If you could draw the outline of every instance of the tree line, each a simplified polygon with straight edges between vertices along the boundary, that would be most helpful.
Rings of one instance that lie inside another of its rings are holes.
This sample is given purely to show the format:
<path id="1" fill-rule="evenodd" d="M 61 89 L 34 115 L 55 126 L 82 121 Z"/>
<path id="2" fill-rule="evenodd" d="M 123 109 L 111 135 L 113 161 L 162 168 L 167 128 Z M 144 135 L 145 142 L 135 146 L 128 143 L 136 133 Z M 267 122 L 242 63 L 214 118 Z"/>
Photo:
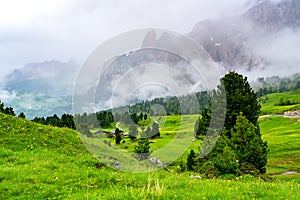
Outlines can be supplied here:
<path id="1" fill-rule="evenodd" d="M 60 118 L 55 114 L 52 116 L 47 116 L 46 118 L 42 117 L 36 117 L 31 121 L 38 123 L 46 125 L 49 125 L 59 127 L 65 127 L 73 129 L 76 129 L 74 121 L 74 117 L 70 114 L 62 114 L 61 118 Z"/>
<path id="2" fill-rule="evenodd" d="M 257 92 L 257 96 L 260 97 L 269 94 L 274 93 L 278 93 L 295 91 L 300 89 L 300 73 L 295 74 L 288 77 L 284 77 L 282 78 L 278 76 L 274 76 L 266 78 L 261 77 L 256 80 L 253 84 Z"/>
<path id="3" fill-rule="evenodd" d="M 114 109 L 116 114 L 116 118 L 119 119 L 119 115 L 126 113 L 126 112 L 131 113 L 138 113 L 142 112 L 147 113 L 151 116 L 173 115 L 190 114 L 197 114 L 203 108 L 207 106 L 210 98 L 210 94 L 206 90 L 201 92 L 197 92 L 193 94 L 190 94 L 178 97 L 172 96 L 174 97 L 156 98 L 152 100 L 147 100 L 139 102 L 133 102 L 133 105 L 127 106 L 122 106 Z M 155 108 L 155 105 L 161 105 L 161 108 Z"/>
<path id="4" fill-rule="evenodd" d="M 13 108 L 11 107 L 5 107 L 3 102 L 0 100 L 0 113 L 2 113 L 13 116 L 17 116 L 16 115 Z M 25 118 L 26 117 L 24 113 L 22 111 L 18 116 L 18 117 L 23 118 Z"/>
<path id="5" fill-rule="evenodd" d="M 86 114 L 88 113 L 79 114 L 75 114 L 75 118 L 76 124 L 86 124 L 88 125 L 90 129 L 97 128 L 101 128 L 99 127 L 106 128 L 111 127 L 112 124 L 115 120 L 114 116 L 111 111 L 99 111 L 101 112 L 92 113 Z"/>

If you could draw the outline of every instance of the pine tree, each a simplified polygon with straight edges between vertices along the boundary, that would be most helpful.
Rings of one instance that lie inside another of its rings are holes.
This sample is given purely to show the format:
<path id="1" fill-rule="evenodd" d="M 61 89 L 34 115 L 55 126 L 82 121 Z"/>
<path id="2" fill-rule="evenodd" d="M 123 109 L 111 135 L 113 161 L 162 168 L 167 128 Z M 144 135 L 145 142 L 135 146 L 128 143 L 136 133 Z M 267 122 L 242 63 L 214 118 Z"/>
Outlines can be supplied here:
<path id="1" fill-rule="evenodd" d="M 202 135 L 206 135 L 210 122 L 211 118 L 211 110 L 208 108 L 204 108 L 201 112 L 200 116 L 197 120 L 195 125 L 194 130 L 196 136 Z"/>
<path id="2" fill-rule="evenodd" d="M 146 138 L 142 138 L 138 140 L 138 143 L 136 147 L 135 145 L 135 148 L 134 152 L 137 153 L 137 156 L 139 160 L 144 160 L 148 158 L 151 153 L 150 150 L 150 143 L 148 139 Z"/>
<path id="3" fill-rule="evenodd" d="M 228 136 L 230 137 L 231 129 L 236 123 L 237 116 L 242 112 L 243 114 L 253 125 L 258 127 L 258 119 L 261 106 L 259 105 L 256 94 L 251 87 L 247 80 L 247 77 L 244 78 L 243 76 L 235 72 L 231 72 L 225 76 L 220 80 L 225 90 L 227 105 L 226 110 L 226 114 L 224 126 L 227 131 Z"/>
<path id="4" fill-rule="evenodd" d="M 22 112 L 21 112 L 18 117 L 20 118 L 24 118 L 25 120 L 26 117 L 24 113 Z"/>
<path id="5" fill-rule="evenodd" d="M 189 154 L 188 155 L 187 162 L 186 166 L 187 164 L 187 170 L 192 171 L 194 170 L 195 164 L 195 160 L 196 156 L 194 150 L 191 150 Z"/>
<path id="6" fill-rule="evenodd" d="M 0 113 L 3 113 L 4 111 L 4 104 L 3 101 L 2 103 L 0 99 Z"/>
<path id="7" fill-rule="evenodd" d="M 230 72 L 221 79 L 222 86 L 218 86 L 218 90 L 213 92 L 214 97 L 220 101 L 223 99 L 218 97 L 226 96 L 227 103 L 224 127 L 221 136 L 212 150 L 208 155 L 202 154 L 205 156 L 204 161 L 199 166 L 211 166 L 219 172 L 217 173 L 228 173 L 237 174 L 238 172 L 256 174 L 252 172 L 258 171 L 258 173 L 265 173 L 266 169 L 268 148 L 267 147 L 267 143 L 262 140 L 258 123 L 258 115 L 260 111 L 260 105 L 258 104 L 257 97 L 255 93 L 250 86 L 246 78 L 234 72 Z M 222 113 L 222 103 L 214 103 L 214 109 L 218 109 Z M 218 121 L 217 116 L 211 115 L 211 120 Z"/>
<path id="8" fill-rule="evenodd" d="M 12 107 L 7 107 L 5 108 L 3 113 L 8 115 L 15 116 L 16 116 L 16 115 Z"/>
<path id="9" fill-rule="evenodd" d="M 241 114 L 237 118 L 236 124 L 231 130 L 231 135 L 232 137 L 230 141 L 232 149 L 234 150 L 238 161 L 242 163 L 249 163 L 253 165 L 258 170 L 262 173 L 266 172 L 267 157 L 268 149 L 267 142 L 262 141 L 261 135 L 257 133 L 259 132 L 258 127 L 255 127 L 252 123 L 248 121 L 246 117 Z"/>
<path id="10" fill-rule="evenodd" d="M 115 137 L 116 135 L 115 140 L 116 144 L 120 144 L 121 140 L 122 140 L 121 135 L 121 133 L 119 129 L 117 127 L 115 130 Z"/>

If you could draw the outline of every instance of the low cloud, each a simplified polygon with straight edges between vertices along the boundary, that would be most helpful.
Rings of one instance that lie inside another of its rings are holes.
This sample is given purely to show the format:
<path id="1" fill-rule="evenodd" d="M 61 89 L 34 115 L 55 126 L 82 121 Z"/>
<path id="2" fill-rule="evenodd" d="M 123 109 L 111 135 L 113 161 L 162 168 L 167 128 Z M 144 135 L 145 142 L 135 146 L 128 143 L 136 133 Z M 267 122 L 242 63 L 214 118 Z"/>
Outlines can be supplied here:
<path id="1" fill-rule="evenodd" d="M 116 35 L 128 31 L 148 27 L 158 27 L 175 30 L 184 33 L 190 32 L 195 24 L 203 20 L 217 18 L 224 15 L 231 15 L 238 12 L 243 12 L 245 3 L 249 0 L 232 0 L 228 1 L 220 0 L 209 1 L 205 0 L 166 0 L 162 1 L 156 0 L 151 1 L 145 0 L 129 0 L 123 1 L 119 0 L 103 1 L 93 0 L 89 1 L 79 0 L 52 1 L 40 3 L 40 1 L 30 0 L 22 3 L 13 1 L 2 2 L 0 9 L 0 54 L 2 58 L 0 62 L 0 67 L 11 68 L 19 68 L 30 62 L 40 62 L 53 59 L 64 61 L 74 58 L 78 63 L 82 63 L 93 49 L 106 40 Z"/>
<path id="2" fill-rule="evenodd" d="M 281 31 L 264 37 L 259 40 L 254 42 L 252 48 L 256 56 L 263 58 L 263 63 L 258 69 L 254 69 L 250 71 L 239 69 L 238 71 L 244 74 L 250 78 L 248 79 L 254 80 L 259 77 L 263 77 L 278 76 L 283 77 L 291 75 L 300 72 L 300 48 L 299 50 L 300 42 L 300 29 L 294 29 L 296 30 L 289 29 L 285 29 Z"/>
<path id="3" fill-rule="evenodd" d="M 6 104 L 7 103 L 9 103 L 13 100 L 17 98 L 16 92 L 13 91 L 13 92 L 8 91 L 2 88 L 0 88 L 0 100 Z"/>

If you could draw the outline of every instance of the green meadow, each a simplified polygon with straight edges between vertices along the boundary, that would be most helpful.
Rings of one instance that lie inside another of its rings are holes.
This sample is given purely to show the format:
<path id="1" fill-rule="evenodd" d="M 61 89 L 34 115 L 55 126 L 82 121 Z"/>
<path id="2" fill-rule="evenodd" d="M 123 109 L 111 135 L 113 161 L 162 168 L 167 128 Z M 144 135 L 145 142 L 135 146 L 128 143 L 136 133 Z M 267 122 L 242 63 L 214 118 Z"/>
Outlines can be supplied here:
<path id="1" fill-rule="evenodd" d="M 264 96 L 259 99 L 262 106 L 261 110 L 261 114 L 263 115 L 270 114 L 282 114 L 286 111 L 300 110 L 300 103 L 299 105 L 300 99 L 300 90 L 296 90 L 298 91 L 282 93 L 277 93 L 269 94 Z M 280 102 L 280 99 L 285 100 L 283 101 L 289 100 L 293 102 L 298 102 L 294 105 L 280 106 L 274 106 Z"/>
<path id="2" fill-rule="evenodd" d="M 176 166 L 148 173 L 128 173 L 114 170 L 103 165 L 87 151 L 76 131 L 64 128 L 58 128 L 37 124 L 26 120 L 5 115 L 0 113 L 0 199 L 275 199 L 300 199 L 300 174 L 283 175 L 283 173 L 294 171 L 300 171 L 300 123 L 297 119 L 278 117 L 267 117 L 260 119 L 260 127 L 263 139 L 267 141 L 270 151 L 268 155 L 267 173 L 269 177 L 268 182 L 248 175 L 241 177 L 229 177 L 221 179 L 191 179 L 190 175 L 200 175 L 193 172 L 186 172 L 180 173 L 176 172 Z M 166 157 L 172 155 L 172 152 L 181 151 L 177 143 L 184 141 L 189 145 L 183 155 L 183 160 L 190 149 L 198 150 L 201 145 L 201 140 L 192 141 L 190 137 L 193 133 L 194 123 L 197 117 L 195 114 L 185 116 L 177 116 L 157 117 L 152 119 L 159 122 L 161 129 L 161 138 L 152 140 L 150 145 L 153 152 L 151 156 L 155 156 L 157 150 L 167 146 Z M 268 107 L 282 98 L 278 95 L 269 95 L 269 100 L 264 104 L 262 109 L 268 113 L 270 109 Z M 127 145 L 127 151 L 132 151 L 136 142 L 132 142 L 126 138 L 122 138 L 125 142 L 118 147 L 122 149 Z M 281 112 L 281 108 L 276 107 L 274 113 Z M 126 129 L 124 125 L 118 123 L 118 127 Z"/>
<path id="3" fill-rule="evenodd" d="M 268 141 L 268 145 L 270 150 L 268 158 L 268 173 L 279 173 L 287 171 L 300 171 L 300 124 L 299 119 L 292 118 L 276 117 L 267 117 L 269 118 L 264 118 L 260 120 L 260 126 L 262 134 L 264 140 Z"/>

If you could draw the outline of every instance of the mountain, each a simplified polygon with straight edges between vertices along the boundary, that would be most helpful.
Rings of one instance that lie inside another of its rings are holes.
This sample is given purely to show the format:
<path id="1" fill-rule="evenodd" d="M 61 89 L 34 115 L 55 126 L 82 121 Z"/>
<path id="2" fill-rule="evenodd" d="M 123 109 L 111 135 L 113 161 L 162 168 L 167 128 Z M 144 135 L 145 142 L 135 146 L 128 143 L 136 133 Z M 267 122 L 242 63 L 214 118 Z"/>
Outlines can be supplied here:
<path id="1" fill-rule="evenodd" d="M 298 30 L 300 23 L 300 0 L 285 0 L 277 2 L 269 0 L 259 2 L 240 16 L 231 17 L 231 18 L 213 21 L 203 21 L 197 24 L 189 34 L 194 39 L 201 44 L 211 56 L 214 61 L 222 64 L 227 70 L 242 68 L 250 70 L 269 65 L 272 61 L 267 59 L 256 51 L 259 42 L 270 42 L 273 36 L 285 29 Z"/>
<path id="2" fill-rule="evenodd" d="M 262 1 L 257 5 L 247 11 L 244 15 L 244 17 L 248 18 L 257 26 L 261 26 L 267 31 L 271 32 L 275 31 L 279 31 L 285 28 L 295 28 L 299 27 L 300 23 L 300 0 L 285 0 L 275 3 L 269 0 L 270 1 Z"/>
<path id="3" fill-rule="evenodd" d="M 52 60 L 54 61 L 48 61 L 41 63 L 31 63 L 26 65 L 20 69 L 16 69 L 4 79 L 4 90 L 13 95 L 9 102 L 5 102 L 9 106 L 14 106 L 16 113 L 24 112 L 27 118 L 31 119 L 38 116 L 47 116 L 52 115 L 55 113 L 59 115 L 65 113 L 70 113 L 72 108 L 72 96 L 73 86 L 78 69 L 78 65 L 73 62 L 62 62 Z"/>
<path id="4" fill-rule="evenodd" d="M 10 74 L 6 77 L 5 84 L 5 89 L 12 91 L 29 91 L 35 93 L 44 94 L 50 96 L 63 96 L 70 95 L 72 91 L 73 87 L 73 83 L 75 80 L 75 76 L 77 72 L 78 66 L 72 62 L 68 62 L 64 63 L 59 61 L 56 61 L 48 61 L 41 63 L 31 63 L 26 65 L 20 69 L 16 69 Z"/>
<path id="5" fill-rule="evenodd" d="M 279 47 L 274 47 L 270 45 L 284 37 L 280 34 L 285 31 L 289 30 L 296 35 L 298 31 L 300 23 L 300 1 L 296 0 L 285 0 L 279 1 L 266 0 L 262 1 L 258 1 L 243 13 L 239 15 L 215 20 L 207 20 L 197 23 L 188 35 L 197 42 L 201 44 L 215 62 L 220 64 L 227 70 L 231 70 L 244 69 L 249 71 L 258 69 L 262 69 L 269 65 L 278 64 L 264 54 L 265 49 L 271 48 L 280 51 Z M 180 38 L 175 38 L 167 34 L 163 34 L 157 39 L 152 31 L 145 37 L 144 46 L 153 43 L 159 43 L 163 47 L 181 48 L 181 52 L 192 51 L 188 46 L 180 42 Z"/>
<path id="6" fill-rule="evenodd" d="M 240 15 L 216 20 L 209 20 L 198 22 L 188 35 L 203 46 L 203 47 L 220 70 L 222 66 L 227 71 L 233 70 L 245 72 L 255 72 L 255 76 L 263 76 L 263 73 L 273 75 L 272 73 L 277 73 L 283 75 L 282 71 L 292 73 L 297 70 L 300 63 L 297 54 L 296 56 L 297 49 L 291 47 L 290 44 L 298 44 L 293 41 L 300 41 L 298 31 L 300 23 L 300 1 L 296 0 L 284 0 L 280 1 L 268 0 L 254 2 L 252 6 Z M 169 78 L 167 86 L 173 87 L 172 83 L 183 81 L 184 79 L 191 80 L 191 84 L 198 90 L 207 89 L 198 83 L 203 83 L 206 81 L 194 75 L 197 74 L 192 70 L 191 63 L 182 55 L 187 55 L 193 59 L 197 59 L 205 54 L 189 44 L 179 35 L 174 35 L 171 33 L 161 33 L 157 30 L 153 30 L 148 32 L 145 37 L 142 46 L 144 50 L 133 51 L 125 55 L 121 55 L 117 60 L 110 65 L 103 80 L 98 88 L 99 98 L 110 103 L 109 101 L 112 89 L 117 87 L 112 80 L 121 80 L 127 82 L 122 77 L 131 69 L 137 72 L 127 83 L 128 86 L 123 88 L 120 92 L 125 91 L 123 96 L 128 96 L 128 93 L 133 91 L 125 89 L 132 88 L 136 88 L 141 84 L 135 77 L 146 80 L 148 78 L 143 76 L 138 71 L 136 66 L 142 66 L 148 63 L 155 63 L 170 66 L 182 76 L 173 76 L 167 72 L 165 76 Z M 211 76 L 205 70 L 205 78 L 213 82 Z M 159 79 L 159 74 L 164 74 L 162 70 L 153 77 L 153 80 Z M 121 99 L 120 95 L 114 100 L 124 102 L 126 98 Z M 172 49 L 175 53 L 162 50 L 164 49 Z M 144 94 L 140 92 L 138 96 L 143 98 Z M 147 96 L 147 99 L 155 96 Z M 165 90 L 164 94 L 169 95 Z M 106 95 L 102 94 L 104 90 Z"/>
<path id="7" fill-rule="evenodd" d="M 116 55 L 105 70 L 98 83 L 95 96 L 100 109 L 104 109 L 114 106 L 119 106 L 129 102 L 163 96 L 174 95 L 171 91 L 178 90 L 177 95 L 190 90 L 180 88 L 187 83 L 195 91 L 215 87 L 204 85 L 210 82 L 214 74 L 210 74 L 209 69 L 204 69 L 204 74 L 210 81 L 206 82 L 193 68 L 192 63 L 181 55 L 187 55 L 193 59 L 201 56 L 215 62 L 218 69 L 227 71 L 232 70 L 247 72 L 256 72 L 255 76 L 263 76 L 262 71 L 269 76 L 278 74 L 299 72 L 299 52 L 298 47 L 300 43 L 300 0 L 283 0 L 279 1 L 269 0 L 254 1 L 252 6 L 240 15 L 220 19 L 201 21 L 187 35 L 202 45 L 207 54 L 185 42 L 181 36 L 164 33 L 158 33 L 154 30 L 147 33 L 142 44 L 145 49 L 134 50 L 123 55 Z M 10 103 L 19 111 L 23 111 L 26 115 L 31 117 L 58 114 L 71 111 L 73 84 L 78 68 L 76 64 L 71 62 L 47 61 L 49 62 L 28 64 L 24 68 L 16 70 L 7 77 L 5 83 L 5 89 L 16 96 Z M 166 87 L 156 85 L 152 87 L 143 83 L 151 80 L 156 80 Z M 173 49 L 177 53 L 165 51 L 162 49 Z M 169 70 L 160 66 L 167 66 L 172 69 Z M 150 48 L 154 44 L 158 49 Z M 87 91 L 92 88 L 88 88 L 81 91 Z M 82 100 L 86 100 L 84 94 Z"/>

